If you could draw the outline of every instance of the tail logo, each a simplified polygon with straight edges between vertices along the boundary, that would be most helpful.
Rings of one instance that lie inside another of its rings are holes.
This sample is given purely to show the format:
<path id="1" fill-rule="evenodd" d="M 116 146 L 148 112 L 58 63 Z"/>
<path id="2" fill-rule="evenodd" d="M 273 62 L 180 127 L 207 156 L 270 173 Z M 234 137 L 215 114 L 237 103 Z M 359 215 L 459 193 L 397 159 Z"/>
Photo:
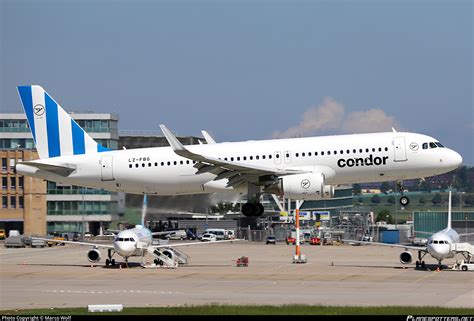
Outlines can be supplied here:
<path id="1" fill-rule="evenodd" d="M 45 107 L 43 105 L 39 104 L 38 104 L 34 106 L 34 111 L 35 115 L 40 116 L 42 116 L 43 115 L 45 111 Z"/>

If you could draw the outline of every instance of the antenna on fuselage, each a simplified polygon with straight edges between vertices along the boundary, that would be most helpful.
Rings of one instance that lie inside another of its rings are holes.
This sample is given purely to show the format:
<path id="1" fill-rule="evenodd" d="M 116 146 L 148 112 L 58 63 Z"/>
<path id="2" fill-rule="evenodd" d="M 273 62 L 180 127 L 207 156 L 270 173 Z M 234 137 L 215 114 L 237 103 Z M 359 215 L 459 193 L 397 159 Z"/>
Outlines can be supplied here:
<path id="1" fill-rule="evenodd" d="M 141 225 L 144 227 L 148 227 L 145 224 L 146 213 L 147 209 L 147 194 L 144 194 L 143 201 L 142 210 L 141 221 Z"/>
<path id="2" fill-rule="evenodd" d="M 451 215 L 452 217 L 451 208 L 451 191 L 449 191 L 448 208 L 448 220 L 447 229 L 451 229 Z"/>

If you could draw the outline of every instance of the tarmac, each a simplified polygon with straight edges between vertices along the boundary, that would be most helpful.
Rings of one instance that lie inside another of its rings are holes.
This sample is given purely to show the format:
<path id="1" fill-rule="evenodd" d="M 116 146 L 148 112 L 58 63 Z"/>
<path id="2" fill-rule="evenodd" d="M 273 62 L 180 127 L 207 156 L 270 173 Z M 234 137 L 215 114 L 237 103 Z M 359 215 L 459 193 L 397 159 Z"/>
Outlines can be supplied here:
<path id="1" fill-rule="evenodd" d="M 474 307 L 474 272 L 455 271 L 446 269 L 439 272 L 433 269 L 436 261 L 427 255 L 424 260 L 432 270 L 416 270 L 413 263 L 404 267 L 399 261 L 400 249 L 375 246 L 312 246 L 307 244 L 300 247 L 308 260 L 304 265 L 291 263 L 296 247 L 284 244 L 268 245 L 260 243 L 235 242 L 181 247 L 182 251 L 190 256 L 189 264 L 180 266 L 176 269 L 145 269 L 140 266 L 141 258 L 131 258 L 129 268 L 104 267 L 106 251 L 102 250 L 102 263 L 92 267 L 86 258 L 87 246 L 70 245 L 39 248 L 5 249 L 0 243 L 0 309 L 84 307 L 90 304 L 122 304 L 126 307 L 141 306 L 172 306 L 216 304 L 278 305 L 293 304 L 357 306 L 375 306 L 398 305 L 409 306 Z M 248 267 L 236 267 L 236 259 L 243 256 L 249 257 Z M 442 262 L 449 266 L 455 259 L 449 259 Z M 417 254 L 412 252 L 415 260 Z M 116 256 L 117 262 L 122 259 Z"/>

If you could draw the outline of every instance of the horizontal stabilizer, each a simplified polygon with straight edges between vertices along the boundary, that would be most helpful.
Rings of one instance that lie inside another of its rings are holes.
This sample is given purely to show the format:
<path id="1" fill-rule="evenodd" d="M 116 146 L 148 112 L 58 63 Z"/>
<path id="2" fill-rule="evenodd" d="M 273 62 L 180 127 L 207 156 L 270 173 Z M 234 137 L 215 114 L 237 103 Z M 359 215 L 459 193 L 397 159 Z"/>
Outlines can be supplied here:
<path id="1" fill-rule="evenodd" d="M 21 170 L 21 166 L 24 165 L 37 168 L 37 169 L 53 173 L 60 176 L 67 177 L 73 172 L 76 170 L 76 166 L 66 165 L 54 165 L 36 162 L 32 162 L 24 161 L 26 162 L 21 162 L 16 165 L 17 171 L 23 172 L 23 170 Z"/>

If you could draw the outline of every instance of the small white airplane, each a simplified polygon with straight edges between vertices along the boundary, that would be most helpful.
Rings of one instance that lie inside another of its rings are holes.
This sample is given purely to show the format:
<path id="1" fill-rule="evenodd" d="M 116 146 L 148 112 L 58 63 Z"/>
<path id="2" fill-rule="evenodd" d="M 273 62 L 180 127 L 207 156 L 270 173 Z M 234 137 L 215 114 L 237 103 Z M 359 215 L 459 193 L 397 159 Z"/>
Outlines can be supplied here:
<path id="1" fill-rule="evenodd" d="M 438 267 L 442 267 L 442 260 L 453 257 L 458 254 L 463 255 L 467 262 L 470 263 L 474 255 L 474 246 L 468 243 L 460 243 L 460 236 L 451 226 L 451 220 L 452 216 L 451 211 L 451 190 L 449 193 L 448 218 L 447 228 L 435 233 L 416 232 L 416 233 L 427 234 L 432 234 L 427 241 L 426 246 L 411 246 L 400 244 L 391 244 L 375 242 L 371 242 L 351 240 L 344 240 L 344 242 L 377 245 L 403 248 L 406 250 L 400 254 L 400 262 L 403 264 L 410 264 L 412 261 L 412 254 L 407 250 L 413 250 L 418 251 L 418 259 L 416 262 L 416 268 L 425 268 L 425 261 L 423 261 L 424 256 L 428 254 L 438 261 Z M 461 234 L 462 236 L 472 234 L 471 232 L 466 234 Z"/>
<path id="2" fill-rule="evenodd" d="M 38 85 L 17 87 L 28 120 L 40 159 L 18 163 L 15 168 L 18 173 L 57 182 L 123 192 L 156 195 L 178 195 L 229 191 L 247 195 L 247 203 L 242 206 L 242 213 L 246 216 L 261 216 L 265 210 L 259 200 L 263 193 L 279 194 L 294 200 L 314 200 L 333 197 L 335 185 L 368 182 L 396 181 L 431 176 L 451 171 L 462 163 L 462 157 L 455 151 L 445 147 L 434 138 L 421 134 L 396 131 L 377 133 L 222 143 L 216 143 L 208 133 L 203 133 L 208 144 L 184 146 L 177 139 L 164 125 L 160 126 L 171 147 L 116 150 L 109 150 L 98 144 Z M 404 195 L 400 200 L 403 206 L 408 204 L 409 199 Z"/>
<path id="3" fill-rule="evenodd" d="M 148 254 L 154 257 L 154 261 L 155 265 L 165 265 L 171 267 L 177 267 L 178 261 L 174 257 L 179 253 L 173 248 L 178 247 L 207 244 L 211 244 L 240 241 L 236 239 L 232 240 L 225 240 L 208 243 L 196 242 L 157 245 L 153 245 L 153 235 L 157 234 L 162 232 L 153 232 L 141 225 L 137 225 L 133 228 L 121 231 L 115 236 L 112 244 L 56 240 L 35 237 L 35 239 L 51 242 L 63 243 L 80 245 L 93 247 L 87 253 L 87 259 L 92 263 L 98 263 L 101 258 L 100 248 L 107 249 L 108 256 L 105 262 L 106 266 L 114 266 L 116 262 L 113 257 L 115 253 L 124 258 L 126 264 L 128 264 L 128 258 L 136 256 L 142 256 L 142 265 L 145 265 L 145 255 Z"/>

